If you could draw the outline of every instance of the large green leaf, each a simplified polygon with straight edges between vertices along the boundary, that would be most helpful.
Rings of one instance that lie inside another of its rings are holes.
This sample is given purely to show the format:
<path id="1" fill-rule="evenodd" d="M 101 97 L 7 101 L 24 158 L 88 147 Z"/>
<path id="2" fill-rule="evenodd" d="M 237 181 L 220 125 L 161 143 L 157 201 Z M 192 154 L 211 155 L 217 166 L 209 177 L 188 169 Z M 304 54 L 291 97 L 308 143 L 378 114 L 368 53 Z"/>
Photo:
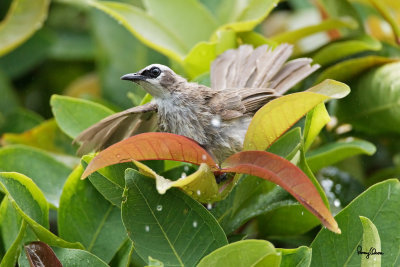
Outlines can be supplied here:
<path id="1" fill-rule="evenodd" d="M 66 154 L 75 155 L 76 151 L 75 147 L 72 144 L 72 140 L 65 134 L 61 131 L 54 119 L 50 119 L 31 129 L 20 134 L 12 133 L 7 133 L 2 136 L 1 143 L 4 145 L 21 144 L 30 146 L 42 149 L 48 151 L 62 154 Z"/>
<path id="2" fill-rule="evenodd" d="M 361 262 L 361 258 L 366 256 L 357 254 L 357 247 L 362 244 L 363 228 L 358 216 L 363 216 L 369 218 L 376 227 L 380 235 L 383 255 L 381 258 L 382 262 L 382 266 L 398 266 L 400 263 L 400 247 L 392 245 L 398 243 L 398 237 L 400 233 L 400 224 L 396 223 L 400 220 L 400 214 L 396 212 L 400 204 L 400 185 L 398 179 L 391 179 L 373 186 L 360 195 L 339 213 L 336 218 L 342 230 L 342 235 L 336 235 L 330 232 L 326 228 L 321 230 L 311 245 L 312 249 L 312 266 L 360 266 Z"/>
<path id="3" fill-rule="evenodd" d="M 354 54 L 370 50 L 375 51 L 380 50 L 382 47 L 381 43 L 375 39 L 367 35 L 362 35 L 354 39 L 330 43 L 313 55 L 313 60 L 323 66 L 330 64 L 338 60 Z"/>
<path id="4" fill-rule="evenodd" d="M 319 104 L 314 108 L 307 114 L 304 129 L 304 137 L 303 135 L 304 143 L 304 150 L 308 150 L 314 140 L 318 135 L 323 127 L 330 121 L 330 117 L 325 107 L 325 103 L 320 103 L 322 104 Z"/>
<path id="5" fill-rule="evenodd" d="M 0 149 L 0 171 L 14 171 L 26 175 L 31 178 L 42 191 L 47 199 L 53 206 L 58 207 L 60 195 L 64 184 L 71 170 L 69 167 L 51 157 L 50 155 L 43 151 L 31 147 L 19 145 L 9 146 Z"/>
<path id="6" fill-rule="evenodd" d="M 311 258 L 312 252 L 311 248 L 303 246 L 300 247 L 296 249 L 278 249 L 276 250 L 282 253 L 282 259 L 280 267 L 290 267 L 294 266 L 299 267 L 309 267 L 311 262 Z"/>
<path id="7" fill-rule="evenodd" d="M 125 180 L 124 175 L 125 175 L 125 171 L 128 167 L 132 168 L 135 166 L 131 163 L 124 163 L 106 167 L 100 170 L 93 173 L 88 177 L 90 181 L 93 185 L 106 199 L 119 208 L 121 205 L 123 192 L 125 184 Z M 82 159 L 82 165 L 86 168 L 94 156 L 92 155 L 85 155 Z"/>
<path id="8" fill-rule="evenodd" d="M 308 164 L 312 171 L 317 171 L 322 168 L 327 166 L 332 165 L 338 162 L 349 157 L 361 154 L 371 155 L 375 153 L 376 149 L 372 143 L 362 140 L 354 140 L 345 142 L 341 141 L 333 143 L 328 144 L 320 147 L 312 151 L 307 154 L 307 160 Z"/>
<path id="9" fill-rule="evenodd" d="M 113 2 L 88 1 L 91 5 L 110 15 L 124 26 L 140 40 L 150 47 L 158 51 L 179 62 L 186 54 L 190 48 L 174 33 L 170 31 L 167 27 L 143 10 L 128 4 Z"/>
<path id="10" fill-rule="evenodd" d="M 338 63 L 325 69 L 325 70 L 320 73 L 316 80 L 316 84 L 328 78 L 338 80 L 344 82 L 350 80 L 363 73 L 369 69 L 373 67 L 393 62 L 398 61 L 398 59 L 393 59 L 385 57 L 377 56 L 368 56 L 346 60 Z"/>
<path id="11" fill-rule="evenodd" d="M 167 266 L 193 266 L 204 256 L 218 248 L 227 244 L 227 240 L 225 234 L 212 215 L 200 204 L 177 189 L 171 189 L 163 195 L 157 193 L 153 180 L 146 177 L 134 170 L 128 169 L 126 173 L 126 188 L 124 192 L 125 201 L 122 204 L 122 218 L 129 236 L 132 241 L 137 252 L 146 262 L 149 256 L 161 261 Z"/>
<path id="12" fill-rule="evenodd" d="M 34 112 L 27 109 L 21 108 L 17 108 L 5 116 L 4 115 L 4 119 L 3 123 L 0 122 L 0 133 L 21 133 L 30 129 L 38 125 L 43 121 L 42 117 Z M 11 104 L 14 102 L 10 102 Z"/>
<path id="13" fill-rule="evenodd" d="M 202 259 L 197 266 L 200 267 L 223 267 L 236 266 L 240 267 L 255 266 L 276 266 L 280 266 L 281 256 L 270 242 L 263 240 L 244 240 L 235 242 L 220 248 L 214 251 Z"/>
<path id="14" fill-rule="evenodd" d="M 54 116 L 60 128 L 68 135 L 73 138 L 74 138 L 81 132 L 86 129 L 90 126 L 113 113 L 111 110 L 99 104 L 89 101 L 65 96 L 53 95 L 50 102 Z"/>
<path id="15" fill-rule="evenodd" d="M 222 24 L 221 29 L 232 29 L 237 32 L 244 32 L 253 30 L 255 26 L 263 21 L 277 4 L 278 4 L 279 0 L 247 0 L 243 1 L 233 0 L 225 0 L 219 2 L 218 15 L 219 20 Z"/>
<path id="16" fill-rule="evenodd" d="M 132 106 L 132 101 L 127 96 L 128 92 L 134 96 L 133 104 L 138 105 L 146 92 L 139 86 L 133 83 L 129 83 L 125 81 L 121 81 L 119 77 L 126 73 L 138 71 L 151 63 L 167 64 L 166 58 L 147 47 L 132 35 L 123 25 L 119 24 L 107 14 L 96 9 L 92 9 L 91 14 L 93 35 L 96 46 L 96 60 L 100 77 L 102 96 L 106 99 L 119 106 L 124 108 L 128 108 Z"/>
<path id="17" fill-rule="evenodd" d="M 354 92 L 351 93 L 349 97 L 342 101 L 338 102 L 337 118 L 341 121 L 351 123 L 355 128 L 365 132 L 374 134 L 391 133 L 400 133 L 400 107 L 400 84 L 398 81 L 398 75 L 400 71 L 400 62 L 386 65 L 373 70 L 365 74 L 356 81 L 353 86 Z"/>
<path id="18" fill-rule="evenodd" d="M 0 267 L 15 266 L 20 252 L 20 244 L 25 234 L 26 228 L 27 225 L 25 221 L 23 221 L 20 227 L 20 229 L 17 236 L 14 241 L 6 252 L 4 256 L 1 260 L 0 263 Z"/>
<path id="19" fill-rule="evenodd" d="M 109 202 L 99 193 L 95 189 L 88 180 L 81 181 L 80 177 L 84 169 L 79 165 L 71 174 L 65 184 L 60 201 L 60 207 L 58 211 L 58 229 L 60 237 L 72 242 L 79 242 L 83 244 L 88 251 L 96 255 L 104 261 L 109 262 L 125 240 L 126 234 L 121 219 L 120 209 L 116 207 Z"/>
<path id="20" fill-rule="evenodd" d="M 50 49 L 53 43 L 53 37 L 51 33 L 48 29 L 42 29 L 37 32 L 30 38 L 20 46 L 14 50 L 0 58 L 0 69 L 11 78 L 17 78 L 25 74 L 47 58 Z"/>
<path id="21" fill-rule="evenodd" d="M 49 209 L 48 204 L 43 194 L 30 178 L 29 178 L 24 175 L 14 172 L 0 172 L 0 185 L 1 189 L 7 196 L 22 219 L 27 222 L 39 240 L 51 245 L 70 248 L 83 248 L 79 243 L 70 243 L 56 236 L 48 230 L 49 226 Z"/>
<path id="22" fill-rule="evenodd" d="M 218 25 L 216 20 L 207 9 L 196 0 L 171 0 L 167 1 L 149 0 L 143 0 L 144 4 L 148 13 L 176 36 L 179 41 L 184 44 L 188 51 L 199 42 L 208 40 L 217 27 Z"/>
<path id="23" fill-rule="evenodd" d="M 36 31 L 41 28 L 42 25 L 47 16 L 48 8 L 50 1 L 48 0 L 39 0 L 35 1 L 27 0 L 14 0 L 4 20 L 0 24 L 0 56 L 12 50 L 26 40 Z"/>
<path id="24" fill-rule="evenodd" d="M 333 29 L 342 28 L 351 28 L 353 29 L 357 27 L 357 23 L 355 21 L 348 18 L 344 19 L 336 19 L 334 18 L 332 19 L 325 20 L 318 24 L 305 27 L 295 30 L 282 33 L 271 37 L 271 40 L 278 43 L 286 42 L 290 43 L 294 43 L 298 41 L 303 38 L 316 33 Z"/>

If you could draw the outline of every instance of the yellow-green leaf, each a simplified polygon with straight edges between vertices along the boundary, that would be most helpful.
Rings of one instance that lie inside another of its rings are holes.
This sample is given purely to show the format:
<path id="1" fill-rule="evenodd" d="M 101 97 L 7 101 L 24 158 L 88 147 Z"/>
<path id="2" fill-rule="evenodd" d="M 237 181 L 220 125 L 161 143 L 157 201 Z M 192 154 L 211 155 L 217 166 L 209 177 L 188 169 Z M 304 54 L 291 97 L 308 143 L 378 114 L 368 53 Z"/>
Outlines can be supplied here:
<path id="1" fill-rule="evenodd" d="M 337 18 L 331 18 L 333 19 L 328 19 L 318 24 L 305 27 L 295 30 L 282 33 L 274 36 L 269 39 L 275 42 L 280 43 L 284 42 L 293 43 L 303 38 L 316 33 L 333 29 L 342 28 L 344 27 L 353 29 L 357 27 L 357 22 L 350 18 L 341 19 Z"/>
<path id="2" fill-rule="evenodd" d="M 365 56 L 367 57 L 356 58 L 343 61 L 332 66 L 324 70 L 317 78 L 316 83 L 318 83 L 328 78 L 337 80 L 342 81 L 346 81 L 364 72 L 370 68 L 381 65 L 389 63 L 398 61 L 400 59 L 394 59 L 385 57 L 375 56 Z"/>
<path id="3" fill-rule="evenodd" d="M 200 202 L 205 203 L 209 203 L 214 201 L 218 196 L 218 185 L 216 182 L 215 177 L 213 173 L 207 164 L 202 163 L 197 171 L 190 175 L 181 178 L 175 181 L 162 177 L 164 176 L 159 175 L 147 166 L 140 162 L 134 160 L 134 162 L 139 169 L 141 173 L 147 176 L 154 178 L 156 181 L 156 186 L 157 190 L 160 194 L 164 194 L 166 191 L 172 187 L 177 187 L 183 189 L 186 193 L 194 198 Z"/>
<path id="4" fill-rule="evenodd" d="M 369 253 L 382 252 L 381 247 L 381 243 L 378 231 L 376 227 L 371 220 L 363 216 L 359 216 L 362 224 L 363 230 L 362 246 L 357 249 L 358 252 L 361 251 Z M 382 256 L 379 254 L 360 254 L 361 258 L 361 266 L 370 267 L 381 267 L 381 260 Z"/>
<path id="5" fill-rule="evenodd" d="M 4 55 L 25 41 L 37 31 L 42 25 L 47 16 L 48 8 L 50 0 L 13 0 L 9 10 L 4 20 L 0 24 L 0 56 Z"/>
<path id="6" fill-rule="evenodd" d="M 349 87 L 342 83 L 332 80 L 327 80 L 303 92 L 296 93 L 283 96 L 272 101 L 267 104 L 258 111 L 253 118 L 250 124 L 244 140 L 244 150 L 265 150 L 303 116 L 313 108 L 319 104 L 331 98 L 344 98 L 350 91 Z"/>
<path id="7" fill-rule="evenodd" d="M 330 117 L 325 107 L 325 103 L 320 103 L 311 111 L 307 114 L 306 121 L 304 129 L 304 150 L 307 151 L 316 137 L 317 137 L 322 128 L 330 121 Z"/>

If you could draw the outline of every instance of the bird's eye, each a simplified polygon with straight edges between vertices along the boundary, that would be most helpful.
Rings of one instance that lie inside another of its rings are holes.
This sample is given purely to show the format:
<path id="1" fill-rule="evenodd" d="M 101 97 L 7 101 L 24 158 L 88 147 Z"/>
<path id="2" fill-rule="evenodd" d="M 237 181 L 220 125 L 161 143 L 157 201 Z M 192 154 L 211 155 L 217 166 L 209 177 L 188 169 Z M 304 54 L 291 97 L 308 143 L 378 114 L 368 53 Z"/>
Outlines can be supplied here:
<path id="1" fill-rule="evenodd" d="M 158 67 L 152 67 L 149 72 L 149 73 L 152 78 L 156 78 L 160 75 L 161 71 Z"/>

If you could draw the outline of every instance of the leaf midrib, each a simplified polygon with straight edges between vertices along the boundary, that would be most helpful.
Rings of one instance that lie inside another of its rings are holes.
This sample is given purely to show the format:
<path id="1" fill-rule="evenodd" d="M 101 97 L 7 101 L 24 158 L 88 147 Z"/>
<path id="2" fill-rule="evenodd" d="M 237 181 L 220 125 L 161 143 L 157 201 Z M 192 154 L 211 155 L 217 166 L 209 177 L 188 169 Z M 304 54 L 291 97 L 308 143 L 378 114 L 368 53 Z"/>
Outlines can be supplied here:
<path id="1" fill-rule="evenodd" d="M 163 235 L 167 241 L 177 259 L 181 265 L 181 266 L 185 266 L 184 265 L 182 260 L 175 249 L 173 245 L 169 239 L 162 226 L 155 215 L 150 206 L 145 196 L 138 186 L 134 180 L 133 182 L 134 186 L 135 186 L 143 199 L 150 212 L 160 229 Z"/>

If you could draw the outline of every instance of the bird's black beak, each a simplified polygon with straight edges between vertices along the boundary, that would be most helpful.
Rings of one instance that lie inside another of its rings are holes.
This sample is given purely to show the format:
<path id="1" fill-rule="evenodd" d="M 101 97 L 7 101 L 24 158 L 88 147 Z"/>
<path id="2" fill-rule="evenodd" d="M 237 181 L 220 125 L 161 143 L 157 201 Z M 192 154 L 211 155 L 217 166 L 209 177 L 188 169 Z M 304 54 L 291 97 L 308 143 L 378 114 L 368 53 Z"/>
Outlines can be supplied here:
<path id="1" fill-rule="evenodd" d="M 121 77 L 120 79 L 123 80 L 129 80 L 135 82 L 142 80 L 146 80 L 146 77 L 137 73 L 129 73 L 131 74 L 126 74 Z"/>

